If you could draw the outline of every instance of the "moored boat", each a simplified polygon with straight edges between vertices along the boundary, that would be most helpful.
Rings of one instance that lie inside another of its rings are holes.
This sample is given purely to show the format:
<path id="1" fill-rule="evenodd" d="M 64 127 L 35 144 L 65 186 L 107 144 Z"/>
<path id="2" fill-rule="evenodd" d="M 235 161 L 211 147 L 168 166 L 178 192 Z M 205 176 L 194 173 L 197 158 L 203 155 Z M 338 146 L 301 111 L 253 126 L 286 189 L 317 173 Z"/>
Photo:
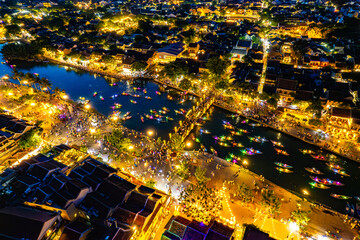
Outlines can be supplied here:
<path id="1" fill-rule="evenodd" d="M 275 167 L 275 169 L 282 173 L 293 173 L 293 171 L 289 169 L 280 167 Z"/>
<path id="2" fill-rule="evenodd" d="M 285 168 L 293 168 L 293 167 L 285 163 L 279 162 L 274 162 L 274 164 L 280 167 Z"/>
<path id="3" fill-rule="evenodd" d="M 271 140 L 272 144 L 275 146 L 282 147 L 283 148 L 284 147 L 280 142 Z"/>
<path id="4" fill-rule="evenodd" d="M 333 169 L 343 170 L 344 168 L 339 165 L 330 163 L 326 163 L 326 165 Z"/>
<path id="5" fill-rule="evenodd" d="M 315 182 L 309 182 L 309 184 L 313 187 L 315 187 L 321 189 L 330 189 L 330 187 L 325 185 L 321 183 Z"/>
<path id="6" fill-rule="evenodd" d="M 304 154 L 315 154 L 315 152 L 311 150 L 307 149 L 299 149 L 300 152 Z"/>
<path id="7" fill-rule="evenodd" d="M 330 194 L 330 196 L 338 199 L 345 200 L 351 199 L 352 197 L 344 195 L 336 194 Z"/>
<path id="8" fill-rule="evenodd" d="M 320 175 L 325 174 L 313 167 L 314 168 L 312 168 L 305 168 L 305 170 L 311 173 Z"/>
<path id="9" fill-rule="evenodd" d="M 349 177 L 351 176 L 344 171 L 345 170 L 340 170 L 332 168 L 331 170 L 335 173 L 343 176 Z"/>
<path id="10" fill-rule="evenodd" d="M 327 161 L 327 159 L 325 158 L 326 157 L 320 154 L 318 155 L 311 154 L 311 157 L 317 160 L 323 161 Z"/>
<path id="11" fill-rule="evenodd" d="M 277 154 L 281 154 L 287 156 L 289 155 L 286 151 L 281 149 L 275 148 L 274 148 L 277 153 Z"/>

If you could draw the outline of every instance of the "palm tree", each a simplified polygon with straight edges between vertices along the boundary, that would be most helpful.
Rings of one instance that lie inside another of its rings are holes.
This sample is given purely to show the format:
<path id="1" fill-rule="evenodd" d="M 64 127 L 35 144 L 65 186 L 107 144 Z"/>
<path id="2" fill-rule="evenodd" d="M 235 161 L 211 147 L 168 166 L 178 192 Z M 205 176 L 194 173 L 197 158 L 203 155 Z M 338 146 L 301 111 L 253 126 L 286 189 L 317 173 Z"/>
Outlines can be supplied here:
<path id="1" fill-rule="evenodd" d="M 50 93 L 52 85 L 50 81 L 47 79 L 43 77 L 40 79 L 40 83 L 41 82 L 43 88 L 46 88 Z"/>

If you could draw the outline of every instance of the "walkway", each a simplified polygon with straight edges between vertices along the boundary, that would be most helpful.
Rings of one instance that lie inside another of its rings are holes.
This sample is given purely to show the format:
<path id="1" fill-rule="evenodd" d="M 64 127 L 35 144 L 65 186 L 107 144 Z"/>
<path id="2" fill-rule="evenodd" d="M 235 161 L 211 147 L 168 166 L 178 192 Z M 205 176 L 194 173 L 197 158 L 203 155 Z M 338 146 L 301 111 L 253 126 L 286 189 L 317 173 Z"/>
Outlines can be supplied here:
<path id="1" fill-rule="evenodd" d="M 185 120 L 179 122 L 179 127 L 175 127 L 175 134 L 179 134 L 181 137 L 181 139 L 183 142 L 193 129 L 195 125 L 201 121 L 203 114 L 207 111 L 208 111 L 214 102 L 215 98 L 213 97 L 201 97 L 194 107 L 188 111 L 185 115 Z M 170 137 L 171 139 L 171 135 L 170 133 Z"/>

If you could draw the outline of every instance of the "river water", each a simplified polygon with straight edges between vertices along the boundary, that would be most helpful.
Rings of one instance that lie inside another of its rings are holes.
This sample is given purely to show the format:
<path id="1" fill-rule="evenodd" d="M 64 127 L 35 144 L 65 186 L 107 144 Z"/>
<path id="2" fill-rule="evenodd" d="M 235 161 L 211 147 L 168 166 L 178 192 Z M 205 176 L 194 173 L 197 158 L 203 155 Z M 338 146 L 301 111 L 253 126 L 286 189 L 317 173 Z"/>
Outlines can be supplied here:
<path id="1" fill-rule="evenodd" d="M 247 161 L 249 170 L 261 175 L 278 185 L 301 195 L 304 189 L 310 193 L 307 198 L 326 205 L 340 212 L 344 212 L 347 201 L 356 204 L 355 196 L 360 196 L 359 181 L 360 164 L 328 153 L 324 151 L 323 153 L 334 162 L 342 166 L 351 177 L 347 177 L 336 174 L 322 161 L 315 160 L 309 155 L 302 154 L 298 149 L 309 149 L 319 152 L 319 148 L 266 127 L 254 127 L 248 122 L 244 122 L 244 118 L 232 118 L 230 112 L 214 107 L 212 107 L 207 115 L 208 119 L 202 126 L 197 126 L 193 133 L 198 142 L 204 145 L 208 150 L 212 147 L 217 151 L 220 157 L 228 158 L 231 153 L 243 160 Z M 51 82 L 53 88 L 57 87 L 64 90 L 75 101 L 82 97 L 89 99 L 93 108 L 105 115 L 110 115 L 114 111 L 111 107 L 118 103 L 123 106 L 118 110 L 121 115 L 129 111 L 132 118 L 124 122 L 125 127 L 146 133 L 151 129 L 157 137 L 167 138 L 174 128 L 183 117 L 181 114 L 176 114 L 174 110 L 182 109 L 187 110 L 194 105 L 195 100 L 190 97 L 186 97 L 184 102 L 180 103 L 181 99 L 180 93 L 170 90 L 159 93 L 159 86 L 152 81 L 138 81 L 132 84 L 126 81 L 112 82 L 101 77 L 73 69 L 67 69 L 61 66 L 51 64 L 16 62 L 17 70 L 25 72 L 37 73 L 42 77 L 48 78 Z M 332 186 L 328 189 L 312 188 L 309 184 L 311 174 L 306 171 L 304 167 L 314 167 L 324 173 L 320 178 L 328 178 L 341 182 L 345 186 Z M 224 121 L 228 121 L 237 128 L 246 130 L 250 133 L 239 136 L 231 136 L 235 139 L 226 142 L 230 145 L 232 141 L 243 144 L 244 148 L 220 146 L 213 136 L 230 136 L 230 130 L 223 127 Z M 261 136 L 267 139 L 281 142 L 290 156 L 276 154 L 272 142 L 257 143 L 249 140 L 250 136 Z M 169 108 L 168 120 L 163 118 L 162 121 L 147 119 L 145 115 L 150 114 L 150 110 L 160 111 L 163 107 Z M 291 165 L 293 173 L 281 173 L 275 169 L 275 162 L 281 162 Z M 264 153 L 251 156 L 244 154 L 241 150 L 252 147 Z M 6 64 L 0 64 L 0 76 L 7 74 L 11 75 L 11 68 Z M 340 194 L 353 197 L 349 200 L 341 200 L 330 197 L 331 193 Z M 123 92 L 140 95 L 140 97 L 122 96 Z M 193 142 L 193 148 L 199 147 L 199 143 Z M 144 96 L 150 96 L 152 100 L 145 99 Z M 131 99 L 137 102 L 136 104 L 130 103 Z M 98 93 L 96 97 L 93 97 L 94 91 Z M 119 97 L 109 98 L 115 94 Z M 144 117 L 144 124 L 140 119 Z M 211 134 L 205 134 L 206 130 Z"/>

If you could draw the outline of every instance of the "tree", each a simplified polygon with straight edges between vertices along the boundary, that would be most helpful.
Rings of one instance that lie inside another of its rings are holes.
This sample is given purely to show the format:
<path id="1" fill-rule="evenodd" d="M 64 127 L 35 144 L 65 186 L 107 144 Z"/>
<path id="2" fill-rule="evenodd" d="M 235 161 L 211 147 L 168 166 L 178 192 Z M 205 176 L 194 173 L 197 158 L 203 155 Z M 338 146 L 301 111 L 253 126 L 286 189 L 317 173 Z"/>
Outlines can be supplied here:
<path id="1" fill-rule="evenodd" d="M 205 184 L 211 179 L 207 177 L 206 176 L 207 169 L 203 168 L 201 168 L 200 166 L 196 168 L 195 172 L 195 176 L 198 182 L 198 184 Z"/>
<path id="2" fill-rule="evenodd" d="M 183 143 L 182 138 L 179 134 L 173 134 L 169 142 L 169 146 L 171 150 L 175 152 L 179 152 L 183 150 L 185 148 L 185 144 Z"/>
<path id="3" fill-rule="evenodd" d="M 215 88 L 217 89 L 224 90 L 228 88 L 229 84 L 228 80 L 226 79 L 221 79 L 215 83 Z"/>
<path id="4" fill-rule="evenodd" d="M 192 84 L 190 80 L 186 78 L 185 78 L 181 80 L 179 86 L 181 89 L 188 90 L 192 87 Z"/>
<path id="5" fill-rule="evenodd" d="M 211 57 L 206 64 L 206 66 L 210 74 L 214 76 L 216 78 L 220 78 L 226 71 L 228 67 L 229 65 L 230 67 L 230 60 L 226 59 L 225 59 L 222 57 Z"/>
<path id="6" fill-rule="evenodd" d="M 307 50 L 307 48 L 309 44 L 307 40 L 302 39 L 298 39 L 298 40 L 294 42 L 293 46 L 293 50 L 295 54 L 297 62 L 296 63 L 297 65 L 300 58 L 301 60 L 304 56 Z"/>
<path id="7" fill-rule="evenodd" d="M 134 71 L 142 71 L 146 69 L 147 65 L 147 63 L 142 61 L 138 61 L 134 63 L 133 63 L 131 67 L 131 70 Z"/>
<path id="8" fill-rule="evenodd" d="M 183 212 L 189 217 L 191 217 L 200 222 L 208 223 L 212 220 L 217 217 L 222 209 L 222 199 L 220 195 L 212 188 L 208 188 L 205 184 L 197 184 L 195 185 L 191 185 L 182 191 L 180 195 L 180 202 L 183 207 Z"/>
<path id="9" fill-rule="evenodd" d="M 298 225 L 301 230 L 305 229 L 305 228 L 310 220 L 309 214 L 312 212 L 308 211 L 305 211 L 298 209 L 296 210 L 291 212 L 291 220 L 293 220 Z"/>
<path id="10" fill-rule="evenodd" d="M 277 108 L 277 102 L 278 102 L 274 97 L 270 97 L 267 101 L 268 104 L 274 108 Z"/>
<path id="11" fill-rule="evenodd" d="M 260 201 L 260 205 L 264 208 L 267 213 L 271 215 L 276 215 L 274 214 L 280 213 L 281 203 L 281 202 L 277 196 L 275 194 L 273 190 L 269 189 L 264 189 L 262 192 L 262 200 Z"/>
<path id="12" fill-rule="evenodd" d="M 306 111 L 308 111 L 314 114 L 316 118 L 320 118 L 321 116 L 321 112 L 323 109 L 323 107 L 320 100 L 315 100 L 317 101 L 312 101 L 310 105 L 306 108 Z"/>
<path id="13" fill-rule="evenodd" d="M 149 20 L 139 20 L 138 22 L 138 26 L 139 30 L 143 31 L 141 32 L 146 32 L 152 29 L 152 22 Z"/>
<path id="14" fill-rule="evenodd" d="M 39 129 L 33 128 L 22 135 L 19 141 L 18 145 L 20 149 L 29 149 L 34 148 L 40 145 L 41 141 L 41 138 L 39 134 Z"/>
<path id="15" fill-rule="evenodd" d="M 5 26 L 5 36 L 8 37 L 15 36 L 21 33 L 21 28 L 16 24 L 12 24 L 14 25 L 9 25 Z"/>
<path id="16" fill-rule="evenodd" d="M 116 128 L 117 129 L 113 129 L 113 131 L 109 134 L 105 136 L 105 140 L 109 142 L 109 143 L 120 151 L 127 151 L 132 143 L 130 139 L 125 137 L 123 133 L 120 129 Z"/>
<path id="17" fill-rule="evenodd" d="M 236 192 L 236 196 L 242 201 L 245 203 L 248 203 L 253 201 L 254 197 L 253 192 L 250 188 L 249 186 L 244 183 L 240 184 L 239 184 Z"/>
<path id="18" fill-rule="evenodd" d="M 161 73 L 165 76 L 169 78 L 173 81 L 174 81 L 179 77 L 184 75 L 188 73 L 188 65 L 184 62 L 171 62 L 167 64 L 166 64 L 163 69 Z"/>
<path id="19" fill-rule="evenodd" d="M 183 179 L 188 179 L 190 176 L 190 170 L 188 162 L 186 160 L 182 160 L 184 161 L 181 161 L 179 165 L 176 165 L 175 173 Z"/>
<path id="20" fill-rule="evenodd" d="M 254 62 L 253 58 L 247 55 L 246 55 L 244 56 L 243 56 L 241 60 L 243 61 L 245 65 L 250 66 L 251 66 L 255 63 Z"/>
<path id="21" fill-rule="evenodd" d="M 145 184 L 146 186 L 151 188 L 155 188 L 156 184 L 156 181 L 153 179 L 151 179 L 145 182 L 147 183 Z"/>

